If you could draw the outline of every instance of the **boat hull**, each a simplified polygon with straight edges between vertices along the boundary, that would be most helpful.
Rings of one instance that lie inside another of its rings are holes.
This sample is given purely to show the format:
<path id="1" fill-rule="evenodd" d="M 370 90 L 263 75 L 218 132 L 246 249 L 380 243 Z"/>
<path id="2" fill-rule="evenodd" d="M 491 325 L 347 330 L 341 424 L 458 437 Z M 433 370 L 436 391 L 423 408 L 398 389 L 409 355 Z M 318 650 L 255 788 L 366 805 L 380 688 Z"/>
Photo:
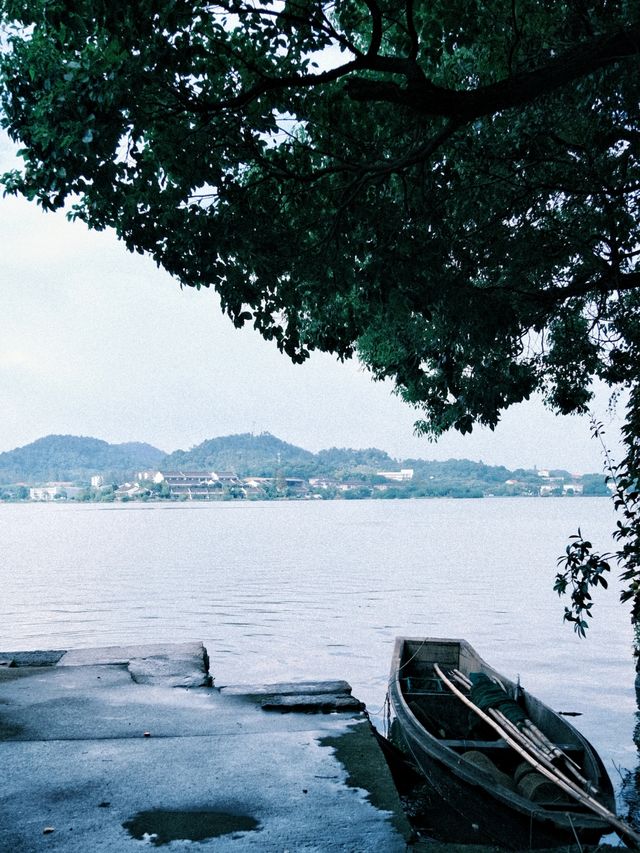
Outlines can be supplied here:
<path id="1" fill-rule="evenodd" d="M 606 821 L 596 815 L 571 804 L 549 807 L 529 800 L 519 792 L 496 781 L 495 777 L 465 760 L 460 752 L 481 742 L 472 740 L 466 741 L 438 737 L 427 730 L 417 715 L 420 711 L 419 698 L 428 710 L 429 696 L 438 704 L 427 691 L 412 693 L 411 679 L 420 680 L 433 662 L 467 671 L 482 671 L 493 677 L 498 677 L 508 690 L 515 689 L 514 685 L 486 664 L 465 640 L 452 640 L 399 638 L 396 642 L 390 681 L 390 700 L 395 716 L 393 736 L 419 769 L 433 796 L 437 797 L 455 819 L 448 821 L 446 840 L 461 843 L 495 844 L 512 849 L 542 848 L 574 843 L 596 844 L 603 835 L 612 831 Z M 536 699 L 522 691 L 521 702 L 535 723 L 549 732 L 556 743 L 565 743 L 582 756 L 588 777 L 599 789 L 598 799 L 611 811 L 614 807 L 613 790 L 608 776 L 595 750 L 572 726 Z M 508 746 L 499 741 L 482 741 L 482 748 L 490 754 L 506 753 Z M 442 694 L 442 703 L 455 698 Z"/>

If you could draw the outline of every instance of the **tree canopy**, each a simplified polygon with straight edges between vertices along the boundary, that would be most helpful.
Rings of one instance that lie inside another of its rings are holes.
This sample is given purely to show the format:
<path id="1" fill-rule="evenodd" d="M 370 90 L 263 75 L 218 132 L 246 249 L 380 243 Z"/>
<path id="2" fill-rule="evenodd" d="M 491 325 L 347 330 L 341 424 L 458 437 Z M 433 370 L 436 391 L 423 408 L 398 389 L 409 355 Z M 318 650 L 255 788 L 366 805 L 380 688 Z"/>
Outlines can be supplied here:
<path id="1" fill-rule="evenodd" d="M 377 378 L 390 377 L 404 398 L 424 412 L 424 428 L 436 433 L 451 426 L 466 432 L 476 422 L 495 426 L 502 409 L 541 388 L 559 412 L 583 411 L 594 374 L 615 383 L 635 380 L 638 355 L 638 195 L 640 11 L 635 3 L 609 0 L 444 0 L 398 3 L 374 0 L 262 2 L 258 0 L 142 0 L 134 5 L 116 0 L 1 0 L 0 7 L 7 44 L 1 64 L 3 124 L 20 145 L 25 168 L 4 177 L 6 191 L 34 198 L 47 210 L 64 207 L 96 229 L 113 227 L 131 250 L 149 253 L 184 285 L 215 288 L 234 324 L 250 323 L 298 362 L 316 348 L 347 358 L 356 352 Z"/>
<path id="2" fill-rule="evenodd" d="M 632 407 L 640 360 L 639 171 L 640 7 L 630 0 L 259 0 L 139 0 L 0 0 L 5 49 L 0 60 L 2 124 L 21 146 L 24 168 L 4 176 L 5 191 L 37 200 L 46 210 L 65 209 L 94 228 L 113 228 L 131 251 L 148 253 L 185 286 L 215 288 L 235 325 L 249 323 L 297 362 L 316 349 L 360 358 L 376 378 L 391 378 L 401 396 L 419 410 L 421 430 L 437 434 L 451 426 L 465 433 L 476 423 L 495 426 L 503 409 L 540 389 L 556 412 L 585 412 L 593 376 L 632 389 Z"/>

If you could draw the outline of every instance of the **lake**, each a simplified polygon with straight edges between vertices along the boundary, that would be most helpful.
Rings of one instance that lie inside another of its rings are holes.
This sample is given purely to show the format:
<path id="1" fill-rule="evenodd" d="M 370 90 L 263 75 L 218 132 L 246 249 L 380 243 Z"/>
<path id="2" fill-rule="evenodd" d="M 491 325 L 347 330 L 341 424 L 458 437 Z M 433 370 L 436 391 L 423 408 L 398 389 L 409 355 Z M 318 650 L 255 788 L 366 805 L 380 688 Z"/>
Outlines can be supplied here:
<path id="1" fill-rule="evenodd" d="M 552 590 L 557 558 L 578 528 L 603 550 L 610 549 L 615 516 L 609 498 L 499 498 L 478 500 L 239 502 L 148 504 L 8 504 L 0 506 L 1 567 L 0 650 L 65 649 L 116 644 L 202 640 L 209 652 L 216 684 L 303 679 L 347 678 L 380 727 L 393 642 L 396 635 L 463 637 L 490 663 L 559 710 L 581 712 L 575 722 L 599 750 L 618 789 L 622 770 L 635 768 L 637 761 L 633 739 L 636 705 L 628 608 L 619 605 L 616 577 L 609 591 L 599 593 L 587 640 L 580 640 L 562 620 L 563 604 Z"/>

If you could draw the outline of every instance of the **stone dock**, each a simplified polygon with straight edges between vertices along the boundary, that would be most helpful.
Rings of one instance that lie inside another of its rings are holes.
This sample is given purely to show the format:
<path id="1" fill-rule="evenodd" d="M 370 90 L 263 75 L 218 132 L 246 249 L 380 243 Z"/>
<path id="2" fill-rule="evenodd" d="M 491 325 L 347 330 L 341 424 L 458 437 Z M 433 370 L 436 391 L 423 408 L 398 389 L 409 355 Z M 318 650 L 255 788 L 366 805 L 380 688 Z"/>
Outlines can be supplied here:
<path id="1" fill-rule="evenodd" d="M 216 685 L 210 675 L 207 651 L 198 643 L 60 651 L 0 653 L 0 852 L 9 853 L 60 851 L 67 853 L 123 853 L 166 844 L 168 850 L 300 853 L 405 853 L 411 833 L 382 753 L 362 707 L 345 682 L 262 685 Z"/>

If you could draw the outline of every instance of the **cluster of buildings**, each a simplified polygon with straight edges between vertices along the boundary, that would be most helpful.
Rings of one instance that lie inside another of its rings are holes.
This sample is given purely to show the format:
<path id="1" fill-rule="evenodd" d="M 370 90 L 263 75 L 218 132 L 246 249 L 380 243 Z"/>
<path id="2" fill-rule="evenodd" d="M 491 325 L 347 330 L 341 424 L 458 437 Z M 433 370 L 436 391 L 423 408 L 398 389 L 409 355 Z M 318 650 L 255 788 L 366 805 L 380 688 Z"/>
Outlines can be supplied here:
<path id="1" fill-rule="evenodd" d="M 90 487 L 93 494 L 103 491 L 112 493 L 115 500 L 132 500 L 148 497 L 153 493 L 165 498 L 188 500 L 209 500 L 225 496 L 241 498 L 262 497 L 269 494 L 276 495 L 301 496 L 317 494 L 331 490 L 343 493 L 363 487 L 362 480 L 344 482 L 324 477 L 305 479 L 287 476 L 269 477 L 249 477 L 241 478 L 232 472 L 206 471 L 160 471 L 149 470 L 137 472 L 133 481 L 123 483 L 115 487 L 99 474 L 91 477 Z M 44 485 L 29 488 L 29 499 L 36 501 L 46 501 L 72 499 L 77 500 L 87 496 L 88 488 L 69 482 L 51 482 Z M 378 476 L 385 479 L 389 485 L 378 483 L 373 487 L 382 491 L 393 483 L 408 482 L 413 478 L 413 469 L 402 469 L 398 471 L 379 472 Z"/>
<path id="2" fill-rule="evenodd" d="M 335 496 L 360 497 L 394 491 L 409 494 L 438 494 L 438 492 L 420 491 L 421 482 L 414 482 L 414 470 L 409 468 L 392 471 L 381 471 L 366 477 L 342 480 L 325 477 L 318 477 L 306 479 L 288 476 L 266 477 L 240 477 L 233 472 L 206 470 L 164 471 L 154 470 L 138 471 L 131 481 L 116 485 L 99 475 L 92 476 L 90 487 L 68 482 L 54 482 L 28 488 L 28 497 L 34 501 L 73 500 L 136 500 L 154 498 L 181 500 L 213 500 L 223 498 L 263 498 L 286 497 L 318 498 Z M 504 488 L 499 494 L 517 495 L 562 496 L 583 495 L 584 486 L 580 475 L 554 476 L 558 473 L 542 469 L 531 472 L 533 479 L 526 482 L 513 479 L 504 481 Z M 488 489 L 483 492 L 492 496 L 494 490 Z"/>
<path id="3" fill-rule="evenodd" d="M 77 486 L 72 483 L 64 482 L 50 482 L 45 485 L 29 488 L 29 496 L 30 500 L 39 501 L 46 501 L 64 499 L 76 499 L 82 496 L 86 492 L 86 488 L 81 486 Z"/>
<path id="4" fill-rule="evenodd" d="M 285 477 L 275 478 L 257 477 L 241 478 L 232 472 L 200 471 L 174 471 L 170 472 L 152 471 L 137 472 L 137 484 L 124 484 L 133 488 L 144 488 L 144 484 L 150 482 L 161 485 L 169 492 L 168 497 L 191 500 L 196 499 L 210 499 L 225 494 L 237 497 L 258 496 L 270 487 L 286 490 L 303 492 L 308 482 L 299 478 Z"/>
<path id="5" fill-rule="evenodd" d="M 329 478 L 322 477 L 306 479 L 287 476 L 269 477 L 258 477 L 254 476 L 241 478 L 232 472 L 200 471 L 175 471 L 171 472 L 151 471 L 142 471 L 137 473 L 137 482 L 119 488 L 144 489 L 145 481 L 165 486 L 171 498 L 198 499 L 208 499 L 224 494 L 230 494 L 237 497 L 259 497 L 270 492 L 283 493 L 293 495 L 332 489 L 343 492 L 362 487 L 362 481 L 342 482 Z M 413 469 L 403 469 L 399 471 L 379 472 L 378 476 L 392 482 L 407 481 L 413 479 Z M 384 489 L 385 484 L 378 484 L 379 488 Z"/>
<path id="6" fill-rule="evenodd" d="M 565 495 L 564 496 L 582 495 L 584 491 L 581 475 L 577 474 L 573 474 L 568 480 L 564 477 L 553 476 L 549 470 L 545 469 L 537 469 L 536 473 L 541 482 L 536 484 L 537 494 L 542 497 Z M 524 485 L 519 481 L 511 479 L 505 481 L 505 485 L 509 487 L 516 487 Z"/>
<path id="7" fill-rule="evenodd" d="M 568 483 L 561 480 L 558 482 L 551 481 L 547 483 L 542 484 L 539 489 L 539 494 L 543 497 L 556 495 L 560 493 L 563 495 L 582 495 L 584 487 L 581 483 L 572 481 Z"/>

